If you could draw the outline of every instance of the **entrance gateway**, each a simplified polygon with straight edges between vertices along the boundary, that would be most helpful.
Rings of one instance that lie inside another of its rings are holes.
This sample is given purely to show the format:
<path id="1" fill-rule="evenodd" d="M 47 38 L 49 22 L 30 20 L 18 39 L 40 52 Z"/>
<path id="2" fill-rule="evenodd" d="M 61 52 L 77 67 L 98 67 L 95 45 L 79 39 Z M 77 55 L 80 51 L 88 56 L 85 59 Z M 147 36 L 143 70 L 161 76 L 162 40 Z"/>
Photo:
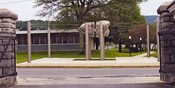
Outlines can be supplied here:
<path id="1" fill-rule="evenodd" d="M 160 46 L 159 44 L 160 48 L 160 53 L 159 51 L 160 59 L 160 80 L 164 81 L 166 83 L 174 83 L 175 81 L 175 0 L 172 2 L 166 2 L 159 7 L 157 12 L 158 12 L 159 15 L 160 13 L 160 19 L 159 17 L 160 23 L 159 28 L 159 32 L 158 35 L 159 33 Z"/>
<path id="2" fill-rule="evenodd" d="M 160 57 L 160 80 L 164 81 L 166 83 L 174 83 L 175 81 L 175 1 L 169 3 L 165 3 L 159 7 L 158 12 L 158 14 L 160 14 L 160 27 L 159 31 L 160 43 L 160 53 L 159 51 Z M 0 9 L 0 86 L 2 86 L 13 85 L 16 81 L 16 74 L 17 76 L 16 67 L 16 57 L 15 59 L 16 51 L 16 38 L 15 30 L 16 28 L 16 21 L 18 18 L 18 16 L 12 12 L 6 9 Z"/>
<path id="3" fill-rule="evenodd" d="M 16 81 L 16 74 L 17 76 L 16 67 L 16 32 L 15 34 L 16 26 L 16 21 L 18 18 L 18 16 L 14 13 L 6 9 L 0 9 L 0 87 L 3 86 L 13 85 Z"/>

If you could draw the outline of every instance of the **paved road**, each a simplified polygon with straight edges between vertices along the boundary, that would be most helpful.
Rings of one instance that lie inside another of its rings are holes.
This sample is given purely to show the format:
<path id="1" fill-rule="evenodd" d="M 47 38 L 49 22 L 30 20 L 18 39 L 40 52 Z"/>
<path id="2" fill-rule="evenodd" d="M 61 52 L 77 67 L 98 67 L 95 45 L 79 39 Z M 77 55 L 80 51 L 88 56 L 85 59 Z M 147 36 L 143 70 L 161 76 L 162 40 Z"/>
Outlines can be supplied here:
<path id="1" fill-rule="evenodd" d="M 18 73 L 18 82 L 16 86 L 8 87 L 11 88 L 175 88 L 175 85 L 170 85 L 161 83 L 159 80 L 159 71 L 158 73 L 159 68 L 111 68 L 88 68 L 84 69 L 80 68 L 71 68 L 73 69 L 67 68 L 19 68 L 17 69 Z"/>
<path id="2" fill-rule="evenodd" d="M 18 72 L 18 76 L 23 77 L 31 77 L 44 78 L 55 77 L 53 78 L 66 77 L 99 77 L 103 76 L 120 77 L 127 77 L 138 76 L 136 77 L 141 76 L 141 77 L 146 76 L 159 76 L 159 68 L 18 68 L 17 71 Z"/>

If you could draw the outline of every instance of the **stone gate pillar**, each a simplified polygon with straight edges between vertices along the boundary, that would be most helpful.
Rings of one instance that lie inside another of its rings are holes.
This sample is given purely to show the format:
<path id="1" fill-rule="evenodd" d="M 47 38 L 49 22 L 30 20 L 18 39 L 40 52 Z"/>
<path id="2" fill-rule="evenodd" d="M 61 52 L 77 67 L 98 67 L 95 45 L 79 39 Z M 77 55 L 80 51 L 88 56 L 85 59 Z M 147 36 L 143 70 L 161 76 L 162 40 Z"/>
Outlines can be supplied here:
<path id="1" fill-rule="evenodd" d="M 175 81 L 175 19 L 173 18 L 173 14 L 169 12 L 169 10 L 167 9 L 171 3 L 172 2 L 167 2 L 165 3 L 159 7 L 158 12 L 159 15 L 160 13 L 160 21 L 159 30 L 160 50 L 160 79 L 166 83 L 174 83 Z"/>
<path id="2" fill-rule="evenodd" d="M 16 77 L 17 73 L 16 70 L 16 53 L 15 55 L 16 48 L 15 43 L 16 45 L 16 32 L 15 34 L 16 26 L 16 21 L 18 17 L 17 16 L 17 15 L 10 11 L 6 9 L 0 9 L 0 86 L 4 86 L 13 85 L 16 81 Z"/>

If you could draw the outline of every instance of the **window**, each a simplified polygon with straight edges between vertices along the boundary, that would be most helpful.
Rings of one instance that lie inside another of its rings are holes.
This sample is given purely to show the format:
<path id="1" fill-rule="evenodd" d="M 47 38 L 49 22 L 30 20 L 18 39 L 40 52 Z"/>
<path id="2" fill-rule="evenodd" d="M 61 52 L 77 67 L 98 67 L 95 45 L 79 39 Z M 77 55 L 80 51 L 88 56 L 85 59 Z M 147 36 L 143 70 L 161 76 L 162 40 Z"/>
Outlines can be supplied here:
<path id="1" fill-rule="evenodd" d="M 39 34 L 40 39 L 38 40 L 40 40 L 40 44 L 47 44 L 47 34 Z"/>
<path id="2" fill-rule="evenodd" d="M 69 41 L 69 43 L 74 43 L 73 38 L 74 40 L 73 36 L 75 35 L 71 34 L 68 34 L 69 39 L 68 37 Z"/>
<path id="3" fill-rule="evenodd" d="M 17 35 L 17 39 L 18 45 L 27 45 L 27 35 Z"/>
<path id="4" fill-rule="evenodd" d="M 74 34 L 74 43 L 79 43 L 79 34 L 75 33 L 77 34 Z"/>
<path id="5" fill-rule="evenodd" d="M 51 44 L 56 44 L 56 38 L 57 40 L 56 36 L 58 35 L 54 34 L 51 34 Z"/>
<path id="6" fill-rule="evenodd" d="M 32 44 L 39 44 L 39 35 L 38 34 L 35 34 L 31 35 L 32 37 L 31 36 L 32 40 Z"/>
<path id="7" fill-rule="evenodd" d="M 68 34 L 63 34 L 62 38 L 63 36 L 63 41 L 64 45 L 66 43 L 68 43 Z"/>
<path id="8" fill-rule="evenodd" d="M 62 40 L 63 42 L 62 35 L 62 34 L 56 34 L 56 43 L 58 44 L 62 44 L 63 43 Z"/>

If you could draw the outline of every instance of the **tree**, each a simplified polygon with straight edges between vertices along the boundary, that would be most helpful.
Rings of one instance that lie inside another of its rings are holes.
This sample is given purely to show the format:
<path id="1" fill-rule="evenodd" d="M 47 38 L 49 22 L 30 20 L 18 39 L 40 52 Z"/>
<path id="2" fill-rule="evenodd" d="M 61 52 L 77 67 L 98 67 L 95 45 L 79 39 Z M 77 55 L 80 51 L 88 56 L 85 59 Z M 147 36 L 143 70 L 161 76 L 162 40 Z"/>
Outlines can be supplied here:
<path id="1" fill-rule="evenodd" d="M 129 34 L 132 38 L 132 39 L 131 43 L 137 45 L 135 46 L 139 46 L 139 44 L 144 43 L 142 44 L 146 44 L 147 35 L 146 24 L 138 24 L 134 26 L 129 30 Z M 151 25 L 150 26 L 150 43 L 151 43 L 155 45 L 156 45 L 156 41 L 157 43 L 156 38 L 156 28 L 154 24 L 153 24 Z M 127 40 L 126 45 L 127 43 L 127 42 L 130 40 Z M 142 40 L 139 39 L 142 38 Z"/>
<path id="2" fill-rule="evenodd" d="M 61 22 L 66 23 L 76 23 L 81 24 L 84 22 L 89 21 L 100 20 L 105 19 L 111 21 L 112 24 L 114 24 L 118 22 L 130 22 L 134 20 L 140 20 L 140 12 L 137 4 L 143 1 L 147 1 L 145 0 L 35 0 L 36 5 L 34 6 L 38 7 L 38 6 L 43 8 L 39 13 L 38 15 L 41 16 L 45 16 L 53 14 L 57 14 L 57 15 L 56 19 Z M 80 46 L 82 53 L 84 48 L 83 46 L 84 40 L 83 36 L 84 36 L 80 31 Z M 131 13 L 127 13 L 127 11 L 132 12 L 133 12 L 131 16 Z M 132 10 L 131 8 L 132 6 Z M 130 6 L 127 6 L 128 5 Z"/>
<path id="3" fill-rule="evenodd" d="M 112 35 L 115 36 L 112 38 L 118 38 L 113 40 L 117 40 L 119 42 L 114 42 L 119 44 L 119 52 L 122 52 L 122 44 L 126 41 L 128 37 L 127 38 L 128 34 L 128 29 L 129 29 L 134 25 L 136 24 L 134 23 L 145 23 L 145 20 L 143 16 L 141 16 L 140 11 L 140 7 L 139 9 L 138 3 L 142 2 L 141 1 L 141 0 L 140 1 L 132 0 L 111 0 L 108 5 L 107 8 L 109 10 L 106 10 L 106 16 L 108 20 L 110 20 L 112 26 L 116 28 L 118 28 L 118 37 L 115 37 L 116 35 Z M 114 34 L 116 33 L 111 33 Z"/>

